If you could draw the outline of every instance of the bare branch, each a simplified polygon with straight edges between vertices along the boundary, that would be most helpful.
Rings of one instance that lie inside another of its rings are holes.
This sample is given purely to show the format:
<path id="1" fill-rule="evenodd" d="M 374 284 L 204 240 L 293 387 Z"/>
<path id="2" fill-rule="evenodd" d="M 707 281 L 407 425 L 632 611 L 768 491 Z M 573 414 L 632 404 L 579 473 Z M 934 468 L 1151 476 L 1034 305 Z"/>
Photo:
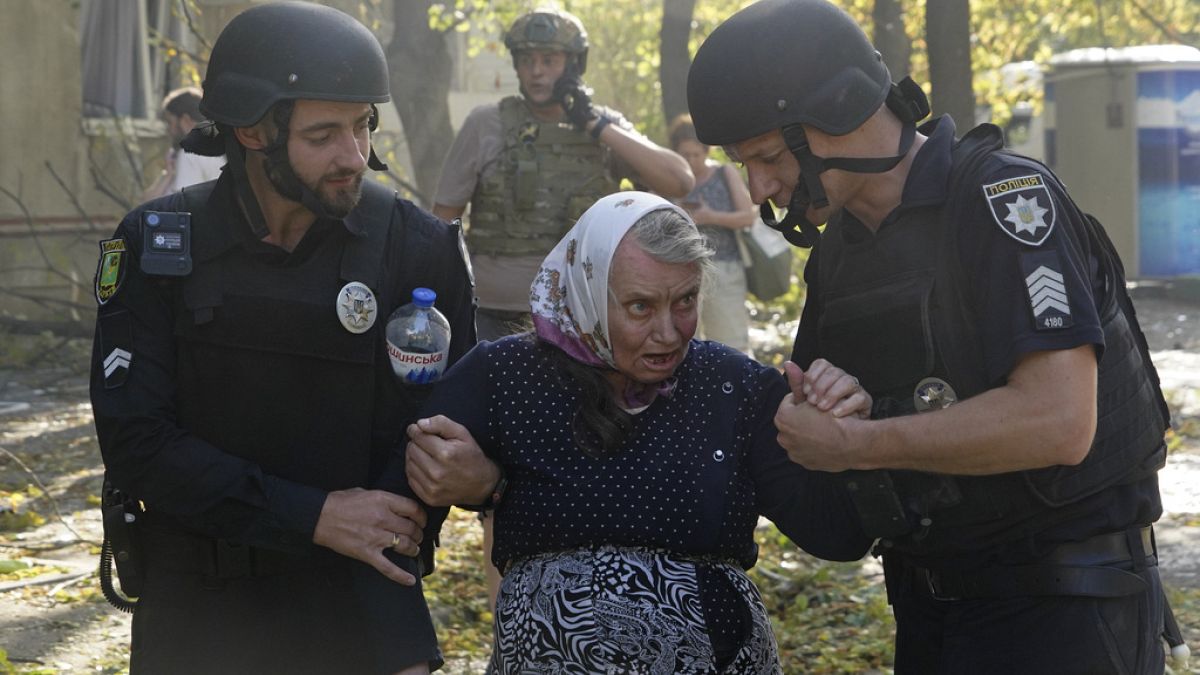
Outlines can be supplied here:
<path id="1" fill-rule="evenodd" d="M 47 270 L 59 277 L 71 283 L 75 283 L 74 279 L 56 268 L 42 244 L 34 224 L 32 215 L 23 201 L 17 194 L 0 185 L 0 194 L 7 196 L 15 203 L 20 210 L 32 235 L 32 239 Z M 8 290 L 8 294 L 17 295 L 15 291 Z"/>
<path id="2" fill-rule="evenodd" d="M 97 229 L 96 224 L 92 221 L 91 217 L 82 206 L 74 192 L 70 189 L 59 175 L 49 160 L 45 160 L 44 164 L 52 176 L 70 200 L 78 213 L 92 229 Z"/>
<path id="3" fill-rule="evenodd" d="M 212 47 L 211 43 L 208 41 L 197 27 L 189 9 L 190 0 L 179 0 L 178 6 L 186 24 L 189 30 L 192 34 L 206 51 L 211 51 Z M 200 62 L 206 62 L 206 59 L 196 59 Z"/>
<path id="4" fill-rule="evenodd" d="M 48 489 L 37 474 L 17 456 L 4 447 L 0 445 L 0 453 L 10 458 L 25 472 L 41 491 L 42 495 L 49 503 L 57 520 L 81 542 L 96 546 L 100 546 L 100 542 L 87 539 L 78 533 L 63 517 L 57 502 L 51 495 Z"/>
<path id="5" fill-rule="evenodd" d="M 1167 37 L 1169 41 L 1186 45 L 1187 41 L 1183 35 L 1160 20 L 1137 0 L 1130 0 L 1131 3 L 1135 10 Z"/>

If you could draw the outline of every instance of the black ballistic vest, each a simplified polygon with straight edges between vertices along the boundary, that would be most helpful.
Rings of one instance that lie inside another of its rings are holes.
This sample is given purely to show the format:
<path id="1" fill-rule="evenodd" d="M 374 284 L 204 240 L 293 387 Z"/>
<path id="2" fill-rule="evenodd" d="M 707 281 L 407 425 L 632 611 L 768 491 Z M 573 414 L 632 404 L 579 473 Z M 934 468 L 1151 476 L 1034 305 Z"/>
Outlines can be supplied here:
<path id="1" fill-rule="evenodd" d="M 983 125 L 969 132 L 954 148 L 949 197 L 945 205 L 912 209 L 894 224 L 859 242 L 848 242 L 836 218 L 830 222 L 817 248 L 821 314 L 818 329 L 818 354 L 855 375 L 876 400 L 884 416 L 915 414 L 914 391 L 923 379 L 934 376 L 950 384 L 961 401 L 996 386 L 987 382 L 974 316 L 963 295 L 967 277 L 958 256 L 958 224 L 964 220 L 966 198 L 981 182 L 984 161 L 1002 148 L 1001 132 L 993 125 Z M 886 538 L 896 550 L 919 554 L 950 554 L 983 537 L 997 544 L 1035 533 L 1041 525 L 1038 515 L 1080 500 L 1113 485 L 1143 479 L 1161 467 L 1165 459 L 1164 433 L 1169 415 L 1128 295 L 1121 263 L 1100 224 L 1068 202 L 1069 215 L 1059 217 L 1083 223 L 1083 246 L 1098 259 L 1105 286 L 1098 310 L 1106 345 L 1098 370 L 1098 424 L 1091 450 L 1083 463 L 988 476 L 952 476 L 910 471 L 847 472 L 853 489 L 868 487 L 858 501 L 869 534 Z M 1030 160 L 1006 155 L 1004 160 L 1053 176 L 1047 168 Z M 888 503 L 898 506 L 904 517 L 879 519 Z"/>
<path id="2" fill-rule="evenodd" d="M 388 316 L 399 300 L 381 272 L 396 206 L 393 192 L 366 180 L 361 204 L 348 218 L 360 218 L 367 234 L 354 237 L 342 228 L 324 237 L 317 249 L 295 266 L 264 265 L 238 244 L 214 238 L 207 200 L 212 184 L 185 192 L 194 222 L 195 271 L 182 282 L 182 306 L 175 309 L 177 410 L 179 425 L 225 451 L 261 465 L 264 472 L 329 491 L 366 485 L 375 466 L 402 430 L 406 417 L 414 412 L 401 386 L 389 380 L 383 333 Z M 350 333 L 340 322 L 334 309 L 339 290 L 350 280 L 365 283 L 375 294 L 379 306 L 373 327 L 361 334 Z"/>

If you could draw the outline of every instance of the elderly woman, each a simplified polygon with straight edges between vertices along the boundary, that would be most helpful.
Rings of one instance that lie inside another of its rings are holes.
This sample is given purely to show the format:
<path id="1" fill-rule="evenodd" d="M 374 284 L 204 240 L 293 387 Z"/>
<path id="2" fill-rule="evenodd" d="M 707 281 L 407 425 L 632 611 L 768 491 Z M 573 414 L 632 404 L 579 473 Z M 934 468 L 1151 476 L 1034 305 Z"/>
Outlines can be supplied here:
<path id="1" fill-rule="evenodd" d="M 787 536 L 812 554 L 828 559 L 857 560 L 870 546 L 838 481 L 792 464 L 777 443 L 772 417 L 790 390 L 782 375 L 721 344 L 693 340 L 709 249 L 686 213 L 658 196 L 625 191 L 598 200 L 548 256 L 531 290 L 535 332 L 479 344 L 438 383 L 426 412 L 435 416 L 409 428 L 408 477 L 417 494 L 431 503 L 445 503 L 451 473 L 479 448 L 504 470 L 496 490 L 494 562 L 505 574 L 496 608 L 493 673 L 778 673 L 781 668 L 763 600 L 744 571 L 756 562 L 753 530 L 760 514 L 772 519 Z M 864 414 L 871 402 L 854 379 L 823 363 L 823 375 L 808 374 L 809 395 L 785 404 L 806 406 L 809 399 L 832 415 Z M 476 482 L 493 484 L 497 473 Z"/>

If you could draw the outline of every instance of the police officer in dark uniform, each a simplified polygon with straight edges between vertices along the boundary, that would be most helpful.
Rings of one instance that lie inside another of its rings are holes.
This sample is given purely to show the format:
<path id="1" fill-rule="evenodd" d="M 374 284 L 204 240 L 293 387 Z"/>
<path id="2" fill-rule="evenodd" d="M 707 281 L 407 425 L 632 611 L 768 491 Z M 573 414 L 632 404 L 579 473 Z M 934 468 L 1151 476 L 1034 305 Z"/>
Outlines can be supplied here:
<path id="1" fill-rule="evenodd" d="M 824 0 L 763 0 L 737 13 L 713 32 L 697 52 L 687 84 L 691 113 L 702 142 L 722 145 L 748 169 L 752 197 L 773 218 L 768 201 L 789 210 L 778 227 L 794 244 L 814 246 L 805 271 L 807 299 L 788 371 L 794 394 L 782 403 L 775 421 L 792 459 L 812 469 L 844 472 L 866 530 L 877 539 L 897 626 L 896 673 L 1154 673 L 1164 671 L 1162 641 L 1165 608 L 1150 525 L 1162 514 L 1156 474 L 1164 460 L 1167 411 L 1125 288 L 1121 265 L 1101 227 L 1079 210 L 1051 172 L 1037 162 L 1003 152 L 999 129 L 984 124 L 957 140 L 953 120 L 943 116 L 916 127 L 929 110 L 923 92 L 909 79 L 896 85 L 863 32 L 846 13 Z M 808 386 L 827 376 L 830 361 L 857 376 L 875 401 L 871 420 L 821 414 Z"/>
<path id="2" fill-rule="evenodd" d="M 109 482 L 129 498 L 141 555 L 140 597 L 134 612 L 130 669 L 136 673 L 425 673 L 441 659 L 419 582 L 424 513 L 415 499 L 366 488 L 376 479 L 414 417 L 424 392 L 401 384 L 391 370 L 384 333 L 387 317 L 419 287 L 431 287 L 452 328 L 451 362 L 474 343 L 472 286 L 459 232 L 363 176 L 367 167 L 382 168 L 369 146 L 380 104 L 390 100 L 385 54 L 369 30 L 342 12 L 310 3 L 278 3 L 252 8 L 232 19 L 215 43 L 205 78 L 202 112 L 216 124 L 195 131 L 185 143 L 190 151 L 227 157 L 221 178 L 145 204 L 125 217 L 113 238 L 104 242 L 95 286 L 99 307 L 90 393 Z"/>

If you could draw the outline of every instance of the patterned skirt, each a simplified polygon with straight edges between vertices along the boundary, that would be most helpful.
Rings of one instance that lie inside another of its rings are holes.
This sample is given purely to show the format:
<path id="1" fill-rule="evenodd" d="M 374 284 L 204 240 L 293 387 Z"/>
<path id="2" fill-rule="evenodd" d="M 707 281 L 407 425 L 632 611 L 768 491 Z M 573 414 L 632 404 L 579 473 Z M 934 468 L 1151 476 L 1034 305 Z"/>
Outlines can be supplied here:
<path id="1" fill-rule="evenodd" d="M 636 674 L 641 675 L 707 674 L 772 675 L 782 672 L 767 613 L 758 591 L 742 569 L 731 563 L 697 559 L 657 549 L 603 547 L 524 558 L 512 564 L 504 577 L 497 602 L 494 627 L 494 650 L 488 672 L 500 675 Z M 718 666 L 700 594 L 707 578 L 714 578 L 733 589 L 747 619 L 740 643 Z"/>

